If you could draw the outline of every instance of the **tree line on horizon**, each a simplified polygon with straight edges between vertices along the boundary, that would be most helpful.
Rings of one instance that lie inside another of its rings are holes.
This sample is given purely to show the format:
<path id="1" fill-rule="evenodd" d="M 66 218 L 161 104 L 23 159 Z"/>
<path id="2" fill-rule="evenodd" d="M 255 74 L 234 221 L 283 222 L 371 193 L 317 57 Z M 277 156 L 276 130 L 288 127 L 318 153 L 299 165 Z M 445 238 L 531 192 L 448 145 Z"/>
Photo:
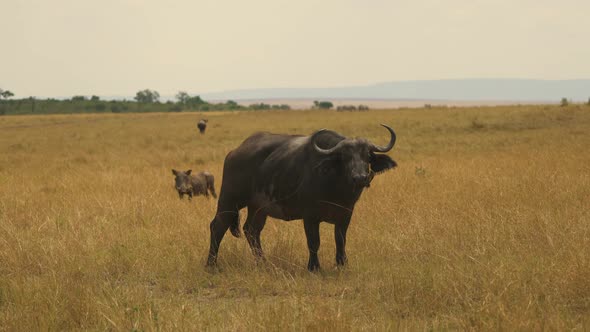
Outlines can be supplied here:
<path id="1" fill-rule="evenodd" d="M 198 95 L 192 96 L 184 91 L 180 91 L 175 95 L 176 101 L 160 101 L 160 94 L 155 90 L 146 89 L 138 91 L 132 100 L 104 100 L 96 95 L 89 96 L 77 95 L 73 96 L 69 99 L 58 99 L 54 98 L 40 99 L 33 96 L 19 99 L 10 99 L 15 95 L 11 91 L 0 89 L 0 115 L 21 114 L 57 114 L 80 113 L 110 113 L 145 112 L 152 112 L 215 111 L 250 110 L 291 110 L 290 106 L 286 104 L 276 104 L 256 103 L 246 106 L 241 105 L 232 100 L 216 103 L 207 102 Z"/>
<path id="2" fill-rule="evenodd" d="M 198 95 L 192 96 L 184 91 L 179 91 L 175 96 L 176 101 L 160 102 L 160 94 L 155 90 L 146 89 L 138 91 L 132 100 L 104 100 L 96 95 L 88 96 L 76 95 L 68 99 L 58 99 L 54 98 L 40 99 L 33 96 L 19 99 L 10 99 L 16 95 L 9 90 L 0 89 L 0 115 L 33 114 L 58 114 L 81 113 L 120 113 L 143 112 L 168 112 L 199 111 L 203 112 L 214 111 L 253 110 L 288 110 L 292 108 L 287 104 L 276 104 L 254 103 L 247 106 L 241 105 L 232 100 L 216 103 L 207 102 Z M 315 100 L 310 107 L 312 109 L 325 110 L 334 109 L 334 104 L 330 101 L 321 101 Z M 341 105 L 336 107 L 336 111 L 365 111 L 370 108 L 365 105 Z M 563 97 L 560 102 L 560 106 L 565 107 L 572 103 Z M 431 104 L 425 104 L 424 108 L 430 108 Z M 586 104 L 590 107 L 590 97 Z"/>

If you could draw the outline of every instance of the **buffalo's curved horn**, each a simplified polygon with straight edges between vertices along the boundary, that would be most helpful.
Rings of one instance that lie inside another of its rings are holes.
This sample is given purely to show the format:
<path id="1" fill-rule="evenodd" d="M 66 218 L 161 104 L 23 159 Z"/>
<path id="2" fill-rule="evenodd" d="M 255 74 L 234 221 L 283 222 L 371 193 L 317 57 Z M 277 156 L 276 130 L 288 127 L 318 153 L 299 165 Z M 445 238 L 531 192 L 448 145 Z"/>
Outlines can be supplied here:
<path id="1" fill-rule="evenodd" d="M 316 137 L 320 134 L 326 131 L 326 129 L 321 129 L 312 135 L 310 140 L 312 145 L 317 152 L 324 155 L 328 155 L 332 153 L 338 149 L 343 141 L 340 141 L 338 144 L 331 148 L 327 149 L 323 149 L 318 146 L 317 145 L 315 141 Z"/>
<path id="2" fill-rule="evenodd" d="M 393 147 L 396 141 L 396 135 L 394 132 L 392 128 L 384 124 L 381 124 L 381 126 L 385 127 L 390 133 L 391 136 L 390 141 L 388 145 L 384 147 L 378 146 L 371 144 L 371 150 L 374 152 L 379 152 L 384 153 L 390 151 Z"/>

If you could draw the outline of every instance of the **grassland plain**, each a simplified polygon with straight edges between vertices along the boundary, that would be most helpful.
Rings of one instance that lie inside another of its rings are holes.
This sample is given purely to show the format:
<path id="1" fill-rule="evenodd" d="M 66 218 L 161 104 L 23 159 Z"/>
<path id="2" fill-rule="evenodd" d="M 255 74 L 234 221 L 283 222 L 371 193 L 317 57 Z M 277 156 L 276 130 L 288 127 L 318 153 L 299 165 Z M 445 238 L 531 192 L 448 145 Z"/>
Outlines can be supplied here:
<path id="1" fill-rule="evenodd" d="M 199 135 L 196 129 L 197 113 L 22 116 L 0 116 L 0 330 L 399 330 L 452 329 L 485 330 L 590 330 L 590 106 L 510 106 L 502 107 L 397 110 L 360 112 L 307 111 L 223 113 L 210 114 L 207 135 Z M 220 251 L 220 272 L 203 268 L 208 245 L 208 225 L 216 210 L 215 199 L 178 200 L 170 168 L 212 171 L 219 191 L 224 156 L 255 130 L 307 134 L 324 127 L 384 144 L 389 137 L 379 123 L 391 124 L 399 138 L 391 154 L 400 167 L 377 177 L 358 202 L 348 234 L 349 266 L 336 270 L 332 226 L 322 224 L 321 273 L 306 272 L 307 252 L 302 222 L 270 220 L 261 236 L 269 261 L 257 265 L 244 240 L 226 236 Z"/>

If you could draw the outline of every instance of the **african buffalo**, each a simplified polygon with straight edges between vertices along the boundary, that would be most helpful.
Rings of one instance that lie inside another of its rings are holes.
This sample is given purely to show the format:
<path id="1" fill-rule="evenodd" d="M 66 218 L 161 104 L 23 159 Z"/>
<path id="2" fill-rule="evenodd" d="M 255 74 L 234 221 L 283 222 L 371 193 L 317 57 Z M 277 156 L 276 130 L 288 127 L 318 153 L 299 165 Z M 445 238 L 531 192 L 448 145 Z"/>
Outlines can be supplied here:
<path id="1" fill-rule="evenodd" d="M 206 119 L 202 119 L 198 122 L 197 126 L 201 134 L 204 134 L 207 126 L 208 120 Z"/>
<path id="2" fill-rule="evenodd" d="M 365 187 L 369 187 L 374 175 L 397 166 L 396 162 L 383 153 L 391 151 L 397 137 L 390 127 L 383 125 L 390 132 L 390 141 L 386 147 L 377 146 L 363 138 L 347 138 L 333 131 L 323 129 L 309 136 L 256 133 L 249 137 L 236 149 L 230 152 L 225 158 L 222 184 L 216 214 L 210 224 L 210 248 L 207 261 L 208 267 L 216 264 L 220 244 L 228 228 L 234 236 L 240 237 L 238 210 L 248 206 L 248 214 L 243 229 L 252 251 L 259 258 L 263 257 L 260 235 L 268 216 L 284 220 L 303 219 L 309 253 L 308 270 L 312 271 L 321 268 L 317 254 L 320 245 L 319 224 L 324 221 L 335 225 L 336 265 L 344 265 L 347 259 L 345 251 L 346 233 L 355 205 Z"/>
<path id="3" fill-rule="evenodd" d="M 197 173 L 196 175 L 191 175 L 192 169 L 185 172 L 172 169 L 172 172 L 175 176 L 175 187 L 181 200 L 185 194 L 189 196 L 189 201 L 193 196 L 197 196 L 202 194 L 208 197 L 210 191 L 214 198 L 218 198 L 214 187 L 214 176 L 210 173 L 205 171 Z"/>

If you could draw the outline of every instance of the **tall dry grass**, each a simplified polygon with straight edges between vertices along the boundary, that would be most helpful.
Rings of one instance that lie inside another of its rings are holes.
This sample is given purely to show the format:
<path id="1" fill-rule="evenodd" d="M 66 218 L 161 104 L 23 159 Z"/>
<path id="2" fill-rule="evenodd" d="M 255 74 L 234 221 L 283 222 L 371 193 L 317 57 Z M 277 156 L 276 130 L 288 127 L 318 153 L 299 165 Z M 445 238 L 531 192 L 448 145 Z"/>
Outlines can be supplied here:
<path id="1" fill-rule="evenodd" d="M 201 136 L 196 131 L 197 114 L 145 114 L 0 117 L 0 330 L 320 330 L 455 329 L 554 330 L 590 329 L 590 107 L 516 107 L 377 111 L 357 113 L 315 112 L 266 112 L 209 114 L 208 134 Z M 306 272 L 307 251 L 302 223 L 270 220 L 261 236 L 269 261 L 257 265 L 244 240 L 226 236 L 220 252 L 220 273 L 205 270 L 204 261 L 208 246 L 208 227 L 217 203 L 203 197 L 180 201 L 173 188 L 170 168 L 212 171 L 219 191 L 224 155 L 256 130 L 308 134 L 319 128 L 331 128 L 349 136 L 363 136 L 383 145 L 388 133 L 377 123 L 386 123 L 395 127 L 399 140 L 390 155 L 401 165 L 395 170 L 378 176 L 357 204 L 348 236 L 349 267 L 338 271 L 334 266 L 335 250 L 331 225 L 323 225 L 320 258 L 324 269 L 316 274 Z"/>

